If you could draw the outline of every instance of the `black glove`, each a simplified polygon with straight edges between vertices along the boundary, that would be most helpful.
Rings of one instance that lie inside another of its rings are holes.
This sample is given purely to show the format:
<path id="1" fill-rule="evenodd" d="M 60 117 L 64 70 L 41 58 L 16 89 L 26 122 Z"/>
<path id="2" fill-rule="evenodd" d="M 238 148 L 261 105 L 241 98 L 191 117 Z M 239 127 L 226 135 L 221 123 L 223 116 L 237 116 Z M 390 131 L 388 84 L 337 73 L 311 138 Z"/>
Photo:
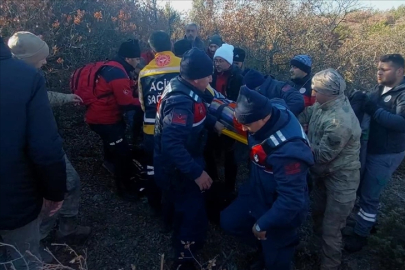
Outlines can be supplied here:
<path id="1" fill-rule="evenodd" d="M 375 112 L 379 109 L 379 107 L 376 103 L 369 99 L 368 98 L 364 104 L 363 109 L 364 113 L 365 112 L 371 116 L 373 116 Z"/>

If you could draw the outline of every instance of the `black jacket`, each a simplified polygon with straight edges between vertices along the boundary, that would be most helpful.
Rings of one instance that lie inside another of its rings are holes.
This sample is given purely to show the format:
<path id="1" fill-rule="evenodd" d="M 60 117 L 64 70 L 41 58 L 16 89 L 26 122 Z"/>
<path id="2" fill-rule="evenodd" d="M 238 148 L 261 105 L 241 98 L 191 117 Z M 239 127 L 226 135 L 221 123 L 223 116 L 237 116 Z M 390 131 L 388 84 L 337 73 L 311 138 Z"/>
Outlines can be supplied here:
<path id="1" fill-rule="evenodd" d="M 315 99 L 312 95 L 312 89 L 311 85 L 312 81 L 312 76 L 313 75 L 309 74 L 302 78 L 293 79 L 287 83 L 291 84 L 290 85 L 297 89 L 304 99 L 305 107 L 310 106 L 311 106 L 315 103 Z"/>
<path id="2" fill-rule="evenodd" d="M 283 99 L 287 105 L 289 110 L 295 114 L 296 116 L 301 113 L 304 109 L 304 99 L 302 95 L 292 86 L 285 82 L 276 80 L 269 76 L 265 81 L 260 87 L 257 91 L 265 96 L 270 99 L 277 98 Z"/>
<path id="3" fill-rule="evenodd" d="M 243 77 L 241 71 L 237 66 L 231 65 L 231 67 L 228 71 L 224 71 L 230 73 L 228 78 L 225 91 L 226 89 L 227 98 L 231 100 L 236 101 L 239 94 L 240 88 L 243 84 Z M 216 88 L 216 82 L 218 73 L 215 71 L 213 75 L 213 79 L 211 85 L 214 89 Z M 221 92 L 221 90 L 220 89 L 216 89 L 217 91 Z"/>
<path id="4" fill-rule="evenodd" d="M 44 77 L 34 68 L 17 59 L 13 59 L 9 49 L 0 37 L 0 181 L 0 230 L 12 230 L 23 226 L 36 219 L 41 210 L 43 198 L 53 201 L 63 201 L 66 188 L 66 168 L 62 146 L 62 141 L 58 133 L 56 124 L 47 95 Z"/>
<path id="5" fill-rule="evenodd" d="M 370 99 L 375 102 L 380 108 L 371 116 L 369 136 L 368 147 L 368 153 L 373 154 L 384 154 L 399 153 L 405 151 L 405 77 L 404 80 L 398 85 L 385 94 L 381 94 L 384 88 L 382 85 L 377 86 L 370 95 Z"/>

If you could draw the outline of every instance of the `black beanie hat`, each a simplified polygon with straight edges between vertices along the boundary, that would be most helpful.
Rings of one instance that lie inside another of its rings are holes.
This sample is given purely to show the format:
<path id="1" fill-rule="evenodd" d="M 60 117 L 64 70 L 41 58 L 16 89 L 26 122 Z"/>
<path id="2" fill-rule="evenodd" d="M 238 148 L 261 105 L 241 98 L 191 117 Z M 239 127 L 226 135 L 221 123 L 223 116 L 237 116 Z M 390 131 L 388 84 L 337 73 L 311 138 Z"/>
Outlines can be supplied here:
<path id="1" fill-rule="evenodd" d="M 259 86 L 263 84 L 265 80 L 264 76 L 258 71 L 251 69 L 245 75 L 243 79 L 243 83 L 250 89 L 254 89 Z"/>
<path id="2" fill-rule="evenodd" d="M 220 47 L 221 47 L 224 42 L 223 41 L 221 36 L 217 34 L 213 35 L 209 40 L 209 45 L 214 44 L 215 44 Z"/>
<path id="3" fill-rule="evenodd" d="M 118 54 L 120 57 L 129 58 L 139 58 L 141 54 L 141 52 L 138 40 L 134 39 L 128 39 L 127 41 L 123 42 L 120 46 L 118 53 Z"/>
<path id="4" fill-rule="evenodd" d="M 266 97 L 258 92 L 248 89 L 248 87 L 242 86 L 236 103 L 235 116 L 238 122 L 242 124 L 250 124 L 259 120 L 263 119 L 267 116 L 271 114 L 272 110 L 272 106 L 270 100 Z"/>
<path id="5" fill-rule="evenodd" d="M 174 46 L 173 51 L 174 49 L 174 54 L 178 57 L 182 57 L 186 52 L 192 48 L 192 43 L 190 40 L 186 39 L 182 39 L 174 43 Z"/>
<path id="6" fill-rule="evenodd" d="M 184 54 L 180 64 L 180 75 L 185 78 L 192 80 L 204 78 L 212 75 L 214 70 L 212 61 L 207 54 L 203 51 L 195 47 L 188 51 Z"/>
<path id="7" fill-rule="evenodd" d="M 234 55 L 233 60 L 239 62 L 244 62 L 245 58 L 245 51 L 243 49 L 239 48 L 235 48 L 234 51 Z"/>

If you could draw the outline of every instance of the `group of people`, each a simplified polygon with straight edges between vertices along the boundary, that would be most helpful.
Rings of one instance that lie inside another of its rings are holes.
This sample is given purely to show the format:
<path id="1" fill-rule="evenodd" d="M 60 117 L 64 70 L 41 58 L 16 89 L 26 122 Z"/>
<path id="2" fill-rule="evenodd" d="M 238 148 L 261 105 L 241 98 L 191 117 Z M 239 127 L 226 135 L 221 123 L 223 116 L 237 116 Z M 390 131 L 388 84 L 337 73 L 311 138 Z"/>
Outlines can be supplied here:
<path id="1" fill-rule="evenodd" d="M 284 82 L 245 67 L 245 51 L 224 42 L 219 35 L 213 35 L 206 46 L 199 36 L 197 24 L 188 24 L 185 30 L 185 38 L 173 43 L 165 31 L 153 31 L 149 39 L 150 50 L 142 53 L 137 40 L 131 39 L 121 44 L 114 59 L 85 66 L 74 73 L 71 80 L 72 95 L 46 91 L 44 77 L 40 70 L 49 54 L 49 47 L 41 38 L 29 32 L 16 32 L 6 43 L 0 39 L 0 150 L 0 233 L 1 241 L 32 253 L 45 260 L 41 242 L 59 220 L 55 241 L 83 241 L 89 237 L 91 229 L 77 224 L 80 196 L 80 178 L 64 152 L 50 106 L 70 103 L 86 105 L 85 122 L 103 140 L 104 156 L 103 167 L 114 176 L 117 194 L 124 200 L 137 201 L 139 193 L 137 179 L 145 177 L 147 201 L 154 212 L 161 215 L 167 228 L 173 231 L 174 269 L 196 269 L 191 254 L 204 246 L 208 227 L 206 196 L 222 178 L 218 171 L 218 155 L 224 155 L 224 192 L 235 195 L 235 199 L 220 212 L 220 225 L 224 231 L 237 236 L 248 244 L 257 245 L 260 255 L 249 269 L 290 269 L 296 247 L 299 243 L 298 231 L 309 211 L 311 192 L 313 199 L 311 203 L 314 235 L 311 243 L 321 250 L 321 269 L 338 269 L 341 263 L 342 230 L 348 223 L 353 227 L 346 239 L 344 248 L 350 252 L 359 251 L 367 242 L 367 238 L 376 222 L 380 195 L 405 155 L 405 95 L 404 58 L 398 54 L 388 54 L 381 57 L 377 69 L 377 86 L 368 93 L 356 91 L 347 97 L 345 80 L 335 69 L 329 68 L 312 75 L 312 58 L 307 55 L 295 55 L 290 62 L 291 81 Z M 247 146 L 223 134 L 227 127 L 220 117 L 224 106 L 233 111 L 233 121 L 247 137 Z M 237 169 L 242 161 L 249 165 L 249 178 L 236 188 Z M 11 257 L 17 270 L 25 269 L 25 263 L 12 248 L 5 256 Z M 142 138 L 141 146 L 131 147 L 126 135 L 128 125 L 134 138 Z M 135 147 L 142 165 L 141 173 L 134 168 Z M 37 269 L 40 263 L 27 256 L 29 269 Z M 210 106 L 217 100 L 224 101 L 216 113 Z M 356 215 L 354 222 L 346 223 L 353 211 Z"/>

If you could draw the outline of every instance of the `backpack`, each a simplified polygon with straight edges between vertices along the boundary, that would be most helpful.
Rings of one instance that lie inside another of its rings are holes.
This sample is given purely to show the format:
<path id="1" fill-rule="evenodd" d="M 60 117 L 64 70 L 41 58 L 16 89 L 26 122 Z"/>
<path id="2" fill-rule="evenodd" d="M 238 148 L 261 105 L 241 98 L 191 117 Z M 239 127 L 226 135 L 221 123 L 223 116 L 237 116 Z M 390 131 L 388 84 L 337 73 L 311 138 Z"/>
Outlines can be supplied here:
<path id="1" fill-rule="evenodd" d="M 98 62 L 90 63 L 82 67 L 75 70 L 71 76 L 70 81 L 70 89 L 72 93 L 78 95 L 83 101 L 84 105 L 88 106 L 99 99 L 107 97 L 113 95 L 113 92 L 112 92 L 97 96 L 95 92 L 96 85 L 99 77 L 99 73 L 103 67 L 107 66 L 111 66 L 116 67 L 122 69 L 126 73 L 125 69 L 120 63 L 113 61 L 100 61 Z"/>

